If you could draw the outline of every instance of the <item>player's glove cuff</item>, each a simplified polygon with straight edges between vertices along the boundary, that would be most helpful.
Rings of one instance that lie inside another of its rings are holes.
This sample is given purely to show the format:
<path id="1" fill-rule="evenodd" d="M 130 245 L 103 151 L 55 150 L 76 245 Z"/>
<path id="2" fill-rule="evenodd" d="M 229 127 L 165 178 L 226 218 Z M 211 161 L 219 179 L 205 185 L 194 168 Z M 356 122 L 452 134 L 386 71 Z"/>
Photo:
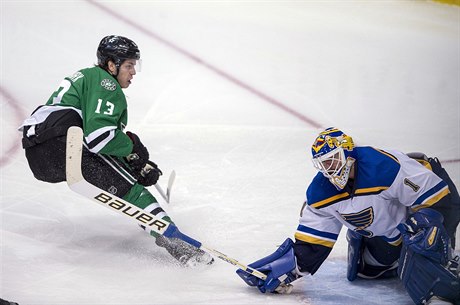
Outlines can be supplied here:
<path id="1" fill-rule="evenodd" d="M 163 173 L 162 172 L 155 163 L 151 161 L 147 161 L 140 173 L 140 175 L 138 179 L 138 183 L 145 186 L 150 186 L 156 184 L 159 178 Z"/>

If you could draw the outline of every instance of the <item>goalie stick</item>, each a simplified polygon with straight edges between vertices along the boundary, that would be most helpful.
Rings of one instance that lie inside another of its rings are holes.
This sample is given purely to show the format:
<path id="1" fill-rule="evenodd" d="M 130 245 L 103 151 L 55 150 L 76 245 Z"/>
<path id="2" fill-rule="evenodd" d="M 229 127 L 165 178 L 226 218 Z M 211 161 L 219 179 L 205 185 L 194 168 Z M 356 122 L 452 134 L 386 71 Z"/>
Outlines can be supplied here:
<path id="1" fill-rule="evenodd" d="M 178 238 L 196 247 L 209 253 L 226 262 L 231 264 L 260 279 L 264 280 L 268 277 L 263 273 L 257 270 L 239 262 L 218 251 L 203 245 L 202 243 L 184 234 L 174 225 L 152 214 L 148 213 L 136 206 L 114 195 L 95 186 L 84 179 L 81 168 L 83 133 L 80 127 L 73 126 L 68 129 L 67 135 L 66 158 L 66 177 L 67 183 L 71 190 L 100 204 L 112 210 L 128 217 L 145 227 L 169 238 Z M 292 285 L 284 285 L 287 294 L 292 289 Z"/>

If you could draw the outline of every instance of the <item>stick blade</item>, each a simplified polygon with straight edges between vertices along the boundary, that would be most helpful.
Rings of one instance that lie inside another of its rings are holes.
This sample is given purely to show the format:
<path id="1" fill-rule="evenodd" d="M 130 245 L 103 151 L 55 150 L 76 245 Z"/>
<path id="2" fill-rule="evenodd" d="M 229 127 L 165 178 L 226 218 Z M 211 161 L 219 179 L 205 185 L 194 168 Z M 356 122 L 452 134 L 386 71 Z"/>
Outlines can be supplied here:
<path id="1" fill-rule="evenodd" d="M 167 196 L 167 200 L 168 204 L 170 202 L 171 192 L 172 187 L 175 180 L 176 174 L 177 173 L 173 170 L 170 175 L 168 181 L 167 191 L 166 198 Z"/>
<path id="2" fill-rule="evenodd" d="M 68 185 L 70 186 L 84 179 L 83 178 L 81 171 L 82 141 L 83 143 L 83 132 L 81 128 L 76 126 L 71 126 L 67 132 L 67 138 L 66 151 L 67 149 L 66 158 L 66 180 Z"/>

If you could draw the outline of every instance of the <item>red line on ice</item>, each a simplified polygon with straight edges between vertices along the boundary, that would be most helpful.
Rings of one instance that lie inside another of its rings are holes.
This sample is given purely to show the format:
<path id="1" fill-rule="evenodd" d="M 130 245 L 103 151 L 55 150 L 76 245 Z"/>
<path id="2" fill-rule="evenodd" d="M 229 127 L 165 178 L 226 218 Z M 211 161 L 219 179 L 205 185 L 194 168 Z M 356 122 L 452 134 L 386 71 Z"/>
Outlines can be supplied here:
<path id="1" fill-rule="evenodd" d="M 25 115 L 22 110 L 19 106 L 19 104 L 16 99 L 13 98 L 4 88 L 0 86 L 0 93 L 4 98 L 6 102 L 6 104 L 12 108 L 16 122 L 21 122 L 25 117 Z M 6 165 L 11 160 L 9 157 L 10 155 L 14 155 L 20 148 L 19 142 L 14 142 L 3 154 L 0 158 L 0 168 Z"/>
<path id="2" fill-rule="evenodd" d="M 445 164 L 446 163 L 456 163 L 460 162 L 460 159 L 449 159 L 447 160 L 441 160 L 440 159 L 441 163 Z"/>
<path id="3" fill-rule="evenodd" d="M 269 96 L 261 91 L 237 78 L 215 66 L 207 62 L 201 58 L 173 43 L 167 40 L 155 33 L 138 24 L 133 21 L 102 4 L 93 0 L 85 0 L 111 16 L 116 18 L 133 27 L 149 37 L 150 37 L 169 47 L 179 53 L 214 72 L 225 79 L 248 91 L 263 100 L 277 107 L 313 127 L 321 129 L 322 127 L 319 123 L 289 107 L 280 101 L 274 98 Z"/>
<path id="4" fill-rule="evenodd" d="M 323 128 L 319 123 L 292 109 L 273 97 L 271 97 L 261 91 L 242 81 L 228 73 L 212 65 L 201 58 L 178 46 L 127 18 L 93 0 L 85 0 L 108 14 L 118 19 L 135 28 L 146 35 L 173 49 L 174 50 L 199 64 L 204 66 L 227 80 L 248 91 L 265 101 L 296 117 L 302 121 L 316 128 Z M 0 87 L 0 93 L 5 99 L 7 104 L 13 109 L 17 122 L 20 122 L 25 116 L 16 99 L 13 98 L 4 88 Z M 5 166 L 10 160 L 8 156 L 18 151 L 20 147 L 18 143 L 13 143 L 6 151 L 6 155 L 0 156 L 0 167 Z M 442 163 L 456 163 L 460 162 L 460 159 L 452 159 L 448 160 L 443 160 Z"/>

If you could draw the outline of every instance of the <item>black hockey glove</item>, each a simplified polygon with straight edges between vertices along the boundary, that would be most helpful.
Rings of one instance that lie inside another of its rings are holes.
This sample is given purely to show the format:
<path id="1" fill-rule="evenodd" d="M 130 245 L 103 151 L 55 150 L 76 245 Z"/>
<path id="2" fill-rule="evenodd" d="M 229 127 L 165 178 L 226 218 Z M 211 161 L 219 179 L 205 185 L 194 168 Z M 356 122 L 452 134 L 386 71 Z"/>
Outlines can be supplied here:
<path id="1" fill-rule="evenodd" d="M 133 169 L 136 172 L 141 172 L 144 167 L 147 163 L 149 159 L 149 153 L 147 149 L 142 143 L 137 135 L 129 131 L 125 133 L 129 136 L 133 143 L 133 149 L 130 155 L 129 154 L 126 158 L 129 164 Z"/>
<path id="2" fill-rule="evenodd" d="M 141 174 L 139 178 L 138 179 L 138 183 L 145 186 L 150 186 L 156 184 L 159 178 L 162 174 L 162 172 L 155 163 L 151 161 L 147 161 L 147 162 L 144 167 L 141 171 L 140 174 Z"/>

